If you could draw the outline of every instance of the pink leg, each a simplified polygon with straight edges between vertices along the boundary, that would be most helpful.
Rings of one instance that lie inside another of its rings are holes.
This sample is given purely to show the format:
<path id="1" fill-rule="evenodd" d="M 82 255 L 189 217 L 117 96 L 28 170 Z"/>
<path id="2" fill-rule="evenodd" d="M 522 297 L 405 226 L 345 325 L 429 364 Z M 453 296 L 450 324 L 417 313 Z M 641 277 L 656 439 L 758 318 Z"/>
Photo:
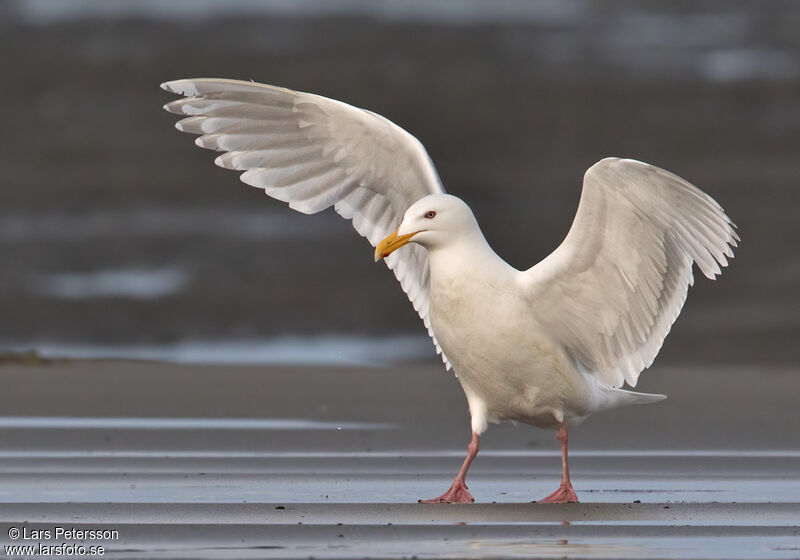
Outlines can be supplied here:
<path id="1" fill-rule="evenodd" d="M 466 474 L 472 462 L 476 456 L 479 450 L 479 437 L 477 433 L 473 433 L 471 441 L 468 447 L 468 453 L 462 466 L 448 491 L 437 498 L 425 500 L 419 500 L 419 503 L 469 503 L 474 502 L 474 499 L 468 491 L 465 481 Z"/>
<path id="2" fill-rule="evenodd" d="M 562 479 L 560 487 L 554 492 L 543 499 L 538 501 L 538 503 L 575 503 L 579 501 L 571 483 L 570 478 L 568 462 L 568 431 L 563 421 L 559 426 L 556 435 L 561 444 L 562 466 Z"/>

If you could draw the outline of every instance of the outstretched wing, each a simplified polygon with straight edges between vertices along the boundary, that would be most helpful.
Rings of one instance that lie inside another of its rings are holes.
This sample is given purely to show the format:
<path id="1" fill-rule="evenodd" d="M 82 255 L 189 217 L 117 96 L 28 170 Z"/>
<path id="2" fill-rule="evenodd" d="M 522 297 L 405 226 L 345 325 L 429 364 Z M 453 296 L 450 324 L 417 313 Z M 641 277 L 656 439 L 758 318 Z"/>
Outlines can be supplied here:
<path id="1" fill-rule="evenodd" d="M 523 273 L 534 317 L 586 370 L 600 375 L 610 386 L 619 387 L 626 381 L 634 387 L 641 371 L 652 363 L 685 301 L 689 285 L 693 283 L 692 264 L 696 262 L 702 274 L 712 279 L 721 272 L 739 239 L 729 218 L 713 199 L 683 179 L 664 170 L 635 160 L 608 158 L 600 161 L 586 172 L 579 207 L 570 231 L 560 246 L 543 261 Z"/>
<path id="2" fill-rule="evenodd" d="M 354 228 L 374 246 L 398 226 L 407 208 L 422 197 L 444 191 L 434 167 L 422 144 L 410 134 L 380 115 L 320 96 L 257 83 L 223 79 L 183 79 L 162 84 L 163 89 L 187 97 L 164 105 L 168 112 L 187 116 L 175 124 L 179 131 L 201 135 L 194 141 L 200 147 L 225 152 L 214 161 L 221 167 L 244 172 L 239 178 L 245 183 L 262 189 L 271 197 L 288 202 L 291 208 L 311 215 L 332 206 L 342 216 L 351 220 Z M 429 271 L 427 251 L 416 245 L 409 246 L 385 258 L 433 338 L 429 317 Z M 438 354 L 442 350 L 434 338 Z"/>

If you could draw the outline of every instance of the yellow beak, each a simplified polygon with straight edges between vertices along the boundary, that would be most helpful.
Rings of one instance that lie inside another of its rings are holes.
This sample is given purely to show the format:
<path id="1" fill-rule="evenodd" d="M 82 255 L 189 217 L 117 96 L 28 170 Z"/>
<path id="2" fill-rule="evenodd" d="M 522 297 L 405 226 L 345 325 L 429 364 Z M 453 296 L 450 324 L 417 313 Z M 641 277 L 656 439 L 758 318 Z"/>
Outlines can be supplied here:
<path id="1" fill-rule="evenodd" d="M 411 238 L 419 232 L 410 233 L 405 235 L 399 236 L 397 230 L 396 230 L 380 242 L 375 248 L 374 257 L 375 262 L 376 262 L 386 257 L 399 248 L 407 244 Z"/>

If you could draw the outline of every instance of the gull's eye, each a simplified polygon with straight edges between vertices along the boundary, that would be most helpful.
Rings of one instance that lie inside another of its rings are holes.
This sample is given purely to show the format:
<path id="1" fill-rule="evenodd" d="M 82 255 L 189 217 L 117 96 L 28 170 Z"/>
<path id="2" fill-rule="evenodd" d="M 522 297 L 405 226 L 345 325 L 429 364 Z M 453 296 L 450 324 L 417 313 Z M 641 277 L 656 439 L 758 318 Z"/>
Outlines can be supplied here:
<path id="1" fill-rule="evenodd" d="M 436 212 L 432 210 L 430 210 L 426 212 L 424 216 L 427 219 L 432 219 L 436 216 Z"/>

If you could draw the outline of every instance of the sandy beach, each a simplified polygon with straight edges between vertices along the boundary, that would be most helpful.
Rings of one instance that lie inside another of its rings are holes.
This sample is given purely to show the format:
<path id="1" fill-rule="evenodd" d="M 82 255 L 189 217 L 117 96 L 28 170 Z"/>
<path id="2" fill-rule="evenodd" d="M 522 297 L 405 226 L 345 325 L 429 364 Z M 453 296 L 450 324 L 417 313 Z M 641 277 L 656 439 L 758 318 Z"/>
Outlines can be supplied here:
<path id="1" fill-rule="evenodd" d="M 796 422 L 797 371 L 786 368 L 655 368 L 643 377 L 644 390 L 667 392 L 671 398 L 658 405 L 620 410 L 591 418 L 571 435 L 574 482 L 583 504 L 556 506 L 529 503 L 556 487 L 559 474 L 558 452 L 551 433 L 524 426 L 492 426 L 468 480 L 477 504 L 433 506 L 415 504 L 418 498 L 439 494 L 459 465 L 468 433 L 465 402 L 454 378 L 435 363 L 386 368 L 181 366 L 141 362 L 63 362 L 33 367 L 9 364 L 0 368 L 3 413 L 0 419 L 0 519 L 4 545 L 58 544 L 53 539 L 8 539 L 10 528 L 55 532 L 56 527 L 117 532 L 117 538 L 75 544 L 104 547 L 104 558 L 397 558 L 401 557 L 796 558 L 800 550 L 800 446 L 797 431 L 776 429 Z"/>

